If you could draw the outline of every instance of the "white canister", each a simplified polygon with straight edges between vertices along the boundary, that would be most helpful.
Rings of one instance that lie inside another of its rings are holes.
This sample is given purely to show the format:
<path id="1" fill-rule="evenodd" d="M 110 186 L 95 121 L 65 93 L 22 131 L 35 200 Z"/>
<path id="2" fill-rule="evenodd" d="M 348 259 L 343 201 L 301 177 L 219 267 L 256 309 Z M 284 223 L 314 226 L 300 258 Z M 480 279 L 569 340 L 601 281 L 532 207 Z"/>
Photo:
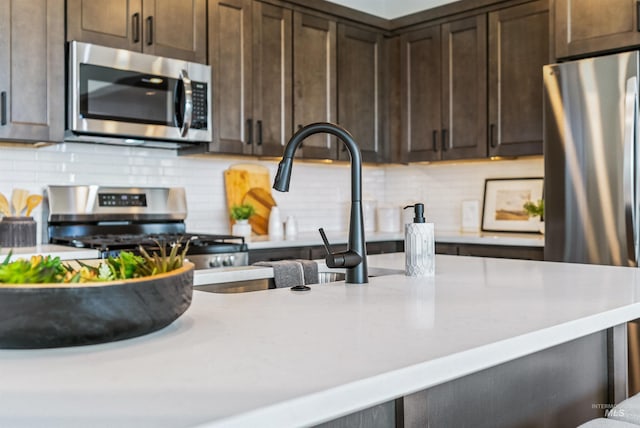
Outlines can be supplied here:
<path id="1" fill-rule="evenodd" d="M 288 240 L 292 240 L 296 238 L 297 236 L 297 223 L 294 217 L 292 216 L 288 216 L 285 223 L 285 239 Z"/>
<path id="2" fill-rule="evenodd" d="M 283 225 L 280 214 L 279 208 L 275 205 L 271 210 L 269 217 L 268 226 L 268 232 L 270 240 L 279 240 L 283 238 Z"/>

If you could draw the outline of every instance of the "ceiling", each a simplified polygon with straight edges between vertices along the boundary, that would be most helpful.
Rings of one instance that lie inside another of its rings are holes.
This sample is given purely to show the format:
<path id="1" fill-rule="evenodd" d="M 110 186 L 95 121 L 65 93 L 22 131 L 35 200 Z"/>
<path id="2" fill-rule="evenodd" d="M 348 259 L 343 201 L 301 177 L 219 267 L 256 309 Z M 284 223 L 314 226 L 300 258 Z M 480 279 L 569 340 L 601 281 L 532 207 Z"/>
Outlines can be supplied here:
<path id="1" fill-rule="evenodd" d="M 435 7 L 445 4 L 452 3 L 458 0 L 328 0 L 334 3 L 345 6 L 387 19 L 392 19 L 410 14 Z"/>

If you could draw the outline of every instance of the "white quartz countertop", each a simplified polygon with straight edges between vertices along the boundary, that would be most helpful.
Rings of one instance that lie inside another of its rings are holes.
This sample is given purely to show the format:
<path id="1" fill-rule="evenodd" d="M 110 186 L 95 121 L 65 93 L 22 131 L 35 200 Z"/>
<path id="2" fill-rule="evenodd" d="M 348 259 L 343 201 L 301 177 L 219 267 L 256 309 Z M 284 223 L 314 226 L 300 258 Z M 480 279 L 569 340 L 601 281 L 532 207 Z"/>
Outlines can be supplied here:
<path id="1" fill-rule="evenodd" d="M 89 259 L 94 259 L 99 258 L 99 252 L 95 249 L 84 249 L 58 245 L 44 244 L 30 247 L 0 248 L 0 261 L 4 260 L 4 259 L 11 250 L 12 254 L 11 261 L 21 258 L 29 258 L 33 255 L 49 255 L 53 257 L 58 257 L 62 260 Z"/>
<path id="2" fill-rule="evenodd" d="M 490 245 L 517 246 L 544 247 L 544 235 L 530 233 L 492 233 L 482 232 L 470 233 L 454 231 L 440 231 L 436 228 L 435 242 L 446 243 L 473 244 Z M 300 246 L 311 246 L 322 245 L 322 241 L 318 232 L 305 232 L 297 235 L 295 239 L 288 239 L 272 240 L 268 235 L 262 236 L 253 236 L 247 243 L 250 250 L 257 249 L 280 248 Z M 404 234 L 400 232 L 366 232 L 365 236 L 366 242 L 375 242 L 404 240 Z M 331 244 L 347 244 L 348 232 L 325 231 Z"/>
<path id="3" fill-rule="evenodd" d="M 264 427 L 307 426 L 327 420 L 496 365 L 640 317 L 640 278 L 638 269 L 630 268 L 437 255 L 436 277 L 419 279 L 396 275 L 373 277 L 367 285 L 330 284 L 313 286 L 309 292 L 297 293 L 285 288 L 238 294 L 216 294 L 197 291 L 187 312 L 169 327 L 147 336 L 106 344 L 46 350 L 1 350 L 0 426 L 23 427 L 122 427 L 257 426 Z M 404 262 L 403 253 L 368 257 L 372 268 L 400 269 Z"/>

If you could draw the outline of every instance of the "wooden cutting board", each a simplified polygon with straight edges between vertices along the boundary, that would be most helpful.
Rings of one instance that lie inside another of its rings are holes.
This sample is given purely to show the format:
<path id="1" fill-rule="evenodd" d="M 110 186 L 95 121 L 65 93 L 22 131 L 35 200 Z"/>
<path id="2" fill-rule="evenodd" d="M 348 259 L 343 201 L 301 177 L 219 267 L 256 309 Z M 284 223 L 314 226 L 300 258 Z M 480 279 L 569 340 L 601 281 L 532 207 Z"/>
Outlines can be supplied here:
<path id="1" fill-rule="evenodd" d="M 275 201 L 269 191 L 259 187 L 253 187 L 245 195 L 243 199 L 243 204 L 252 204 L 256 210 L 254 215 L 249 220 L 249 222 L 252 226 L 252 231 L 258 235 L 264 235 L 268 234 L 268 221 L 272 207 L 276 205 Z"/>
<path id="2" fill-rule="evenodd" d="M 254 234 L 261 235 L 266 235 L 268 232 L 268 220 L 270 213 L 272 207 L 276 205 L 275 201 L 271 195 L 271 182 L 268 168 L 258 164 L 243 163 L 231 165 L 228 169 L 224 171 L 226 196 L 227 202 L 227 210 L 229 211 L 232 206 L 246 203 L 250 203 L 256 209 L 256 213 L 249 220 Z M 235 221 L 229 217 L 230 225 Z"/>

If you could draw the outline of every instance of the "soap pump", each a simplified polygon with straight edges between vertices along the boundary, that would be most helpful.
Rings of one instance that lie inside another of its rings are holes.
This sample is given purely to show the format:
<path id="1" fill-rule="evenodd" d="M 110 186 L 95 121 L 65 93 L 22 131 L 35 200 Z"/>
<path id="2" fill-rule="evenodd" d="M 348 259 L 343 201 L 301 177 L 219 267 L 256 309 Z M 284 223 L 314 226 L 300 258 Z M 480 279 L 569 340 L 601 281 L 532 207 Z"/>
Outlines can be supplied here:
<path id="1" fill-rule="evenodd" d="M 405 275 L 414 277 L 433 276 L 435 273 L 435 248 L 434 227 L 434 223 L 427 223 L 424 214 L 424 203 L 415 203 L 417 204 L 405 206 L 404 209 L 410 208 L 414 208 L 414 215 L 413 222 L 405 224 Z"/>

